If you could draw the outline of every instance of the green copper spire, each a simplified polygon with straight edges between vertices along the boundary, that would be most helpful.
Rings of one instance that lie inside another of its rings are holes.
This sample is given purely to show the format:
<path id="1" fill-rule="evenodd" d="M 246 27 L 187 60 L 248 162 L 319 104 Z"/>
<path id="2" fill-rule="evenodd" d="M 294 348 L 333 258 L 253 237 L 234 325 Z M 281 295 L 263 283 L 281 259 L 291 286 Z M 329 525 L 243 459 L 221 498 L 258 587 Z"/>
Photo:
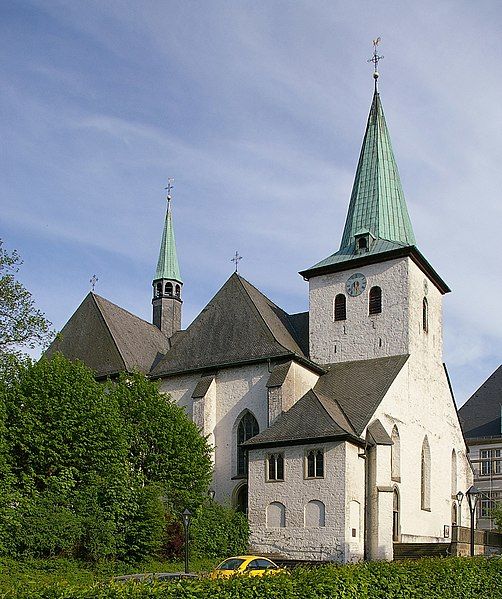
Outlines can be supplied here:
<path id="1" fill-rule="evenodd" d="M 355 236 L 368 231 L 375 240 L 384 240 L 408 246 L 416 243 L 407 209 L 396 162 L 394 156 L 381 102 L 376 86 L 356 173 L 340 249 L 354 245 Z"/>
<path id="2" fill-rule="evenodd" d="M 162 238 L 158 262 L 154 280 L 163 279 L 175 280 L 182 283 L 177 255 L 171 209 L 170 203 L 171 199 L 168 194 L 168 202 L 163 233 Z"/>

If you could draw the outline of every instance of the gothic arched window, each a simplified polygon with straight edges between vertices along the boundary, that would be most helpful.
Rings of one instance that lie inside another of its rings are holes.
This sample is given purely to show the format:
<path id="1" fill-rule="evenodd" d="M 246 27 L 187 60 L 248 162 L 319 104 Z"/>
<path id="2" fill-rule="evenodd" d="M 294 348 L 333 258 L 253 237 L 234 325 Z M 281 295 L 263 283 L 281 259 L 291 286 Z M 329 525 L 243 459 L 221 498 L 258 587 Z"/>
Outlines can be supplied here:
<path id="1" fill-rule="evenodd" d="M 426 435 L 423 442 L 421 456 L 421 509 L 424 510 L 430 511 L 431 489 L 431 458 L 429 442 Z"/>
<path id="2" fill-rule="evenodd" d="M 237 428 L 237 475 L 247 475 L 247 453 L 242 446 L 242 443 L 253 437 L 259 433 L 259 429 L 257 421 L 251 412 L 247 411 L 241 418 Z"/>
<path id="3" fill-rule="evenodd" d="M 391 478 L 396 481 L 400 481 L 400 438 L 398 430 L 395 424 L 392 430 L 391 437 L 393 444 L 391 447 Z"/>
<path id="4" fill-rule="evenodd" d="M 346 320 L 346 298 L 344 294 L 339 294 L 335 297 L 334 306 L 334 320 L 337 321 Z"/>
<path id="5" fill-rule="evenodd" d="M 428 305 L 427 298 L 424 297 L 423 300 L 422 324 L 424 332 L 428 332 Z"/>
<path id="6" fill-rule="evenodd" d="M 457 491 L 457 458 L 456 453 L 454 448 L 451 455 L 451 496 L 455 498 Z"/>
<path id="7" fill-rule="evenodd" d="M 370 289 L 369 296 L 369 315 L 378 314 L 382 312 L 382 292 L 380 286 L 375 286 Z"/>

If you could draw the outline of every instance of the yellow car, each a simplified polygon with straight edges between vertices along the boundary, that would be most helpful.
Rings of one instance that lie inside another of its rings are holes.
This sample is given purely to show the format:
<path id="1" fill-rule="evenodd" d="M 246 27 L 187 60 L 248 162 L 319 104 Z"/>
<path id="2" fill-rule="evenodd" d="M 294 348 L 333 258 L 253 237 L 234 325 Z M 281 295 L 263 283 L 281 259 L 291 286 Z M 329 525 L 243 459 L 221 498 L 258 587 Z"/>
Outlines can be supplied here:
<path id="1" fill-rule="evenodd" d="M 212 578 L 229 577 L 235 575 L 243 574 L 251 576 L 260 576 L 277 573 L 286 571 L 270 560 L 263 557 L 250 555 L 252 556 L 239 556 L 228 558 L 221 563 L 211 572 L 210 577 Z"/>

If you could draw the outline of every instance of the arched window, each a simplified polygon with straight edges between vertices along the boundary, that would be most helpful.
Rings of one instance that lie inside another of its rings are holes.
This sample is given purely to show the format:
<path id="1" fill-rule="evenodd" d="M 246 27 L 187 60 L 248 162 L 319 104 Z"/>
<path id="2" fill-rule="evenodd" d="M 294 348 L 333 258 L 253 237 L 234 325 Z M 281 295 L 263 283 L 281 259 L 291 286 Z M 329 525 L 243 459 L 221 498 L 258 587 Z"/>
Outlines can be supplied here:
<path id="1" fill-rule="evenodd" d="M 259 428 L 256 419 L 251 412 L 246 411 L 240 420 L 237 429 L 237 475 L 247 475 L 247 453 L 241 445 L 241 444 L 258 434 Z"/>
<path id="2" fill-rule="evenodd" d="M 160 282 L 156 284 L 156 296 L 161 296 L 162 294 L 162 283 Z"/>
<path id="3" fill-rule="evenodd" d="M 282 528 L 286 526 L 286 510 L 285 505 L 280 502 L 272 502 L 267 506 L 266 511 L 266 524 L 267 528 Z"/>
<path id="4" fill-rule="evenodd" d="M 392 430 L 391 437 L 393 444 L 391 447 L 391 478 L 395 481 L 400 482 L 400 438 L 398 430 L 395 424 Z"/>
<path id="5" fill-rule="evenodd" d="M 307 503 L 305 507 L 304 522 L 304 526 L 307 528 L 316 528 L 325 526 L 325 504 L 321 501 L 316 500 L 312 500 Z"/>
<path id="6" fill-rule="evenodd" d="M 459 525 L 458 521 L 458 514 L 457 505 L 455 501 L 452 504 L 452 513 L 451 518 L 452 522 L 452 526 L 456 526 Z"/>
<path id="7" fill-rule="evenodd" d="M 421 456 L 421 509 L 424 510 L 430 511 L 431 487 L 431 459 L 429 442 L 426 435 L 423 442 Z"/>
<path id="8" fill-rule="evenodd" d="M 451 455 L 451 496 L 455 498 L 457 491 L 457 458 L 456 453 L 454 448 Z"/>
<path id="9" fill-rule="evenodd" d="M 242 484 L 238 489 L 235 496 L 235 507 L 236 511 L 240 512 L 247 515 L 248 509 L 248 484 Z"/>
<path id="10" fill-rule="evenodd" d="M 339 321 L 346 320 L 346 298 L 344 294 L 339 294 L 335 297 L 334 306 L 334 320 Z"/>
<path id="11" fill-rule="evenodd" d="M 380 286 L 375 286 L 370 289 L 369 296 L 369 315 L 378 314 L 382 312 L 382 292 Z"/>
<path id="12" fill-rule="evenodd" d="M 179 297 L 180 297 L 180 285 L 176 285 L 175 292 L 176 292 L 176 296 Z"/>
<path id="13" fill-rule="evenodd" d="M 165 293 L 170 296 L 174 295 L 173 294 L 173 285 L 171 282 L 167 282 L 165 285 Z"/>
<path id="14" fill-rule="evenodd" d="M 422 321 L 423 330 L 424 332 L 428 332 L 428 305 L 427 298 L 423 297 L 423 311 L 422 315 L 423 323 Z"/>
<path id="15" fill-rule="evenodd" d="M 400 524 L 399 511 L 399 493 L 397 488 L 394 488 L 393 495 L 393 542 L 399 541 L 399 530 Z"/>

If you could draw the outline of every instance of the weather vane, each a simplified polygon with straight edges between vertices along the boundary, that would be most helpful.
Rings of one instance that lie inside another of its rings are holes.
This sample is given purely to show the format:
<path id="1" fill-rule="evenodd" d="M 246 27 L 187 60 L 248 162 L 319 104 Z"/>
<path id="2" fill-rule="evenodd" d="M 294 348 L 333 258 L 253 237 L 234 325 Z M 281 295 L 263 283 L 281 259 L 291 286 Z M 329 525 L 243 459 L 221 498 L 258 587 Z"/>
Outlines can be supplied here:
<path id="1" fill-rule="evenodd" d="M 235 273 L 239 272 L 238 271 L 238 263 L 242 260 L 242 256 L 239 255 L 237 251 L 235 252 L 235 256 L 230 260 L 235 263 Z"/>
<path id="2" fill-rule="evenodd" d="M 170 208 L 170 204 L 172 196 L 171 193 L 173 188 L 174 178 L 170 177 L 168 177 L 168 183 L 167 187 L 163 188 L 167 191 L 167 195 L 168 209 Z"/>
<path id="3" fill-rule="evenodd" d="M 384 56 L 379 56 L 377 52 L 377 47 L 382 38 L 378 37 L 373 40 L 373 44 L 374 48 L 373 56 L 366 62 L 370 62 L 374 64 L 374 71 L 373 75 L 375 82 L 375 90 L 377 87 L 377 81 L 379 76 L 378 69 L 378 64 L 380 60 L 384 58 Z"/>
<path id="4" fill-rule="evenodd" d="M 91 278 L 89 282 L 91 283 L 92 288 L 92 292 L 94 292 L 97 281 L 99 280 L 98 277 L 94 274 Z"/>

